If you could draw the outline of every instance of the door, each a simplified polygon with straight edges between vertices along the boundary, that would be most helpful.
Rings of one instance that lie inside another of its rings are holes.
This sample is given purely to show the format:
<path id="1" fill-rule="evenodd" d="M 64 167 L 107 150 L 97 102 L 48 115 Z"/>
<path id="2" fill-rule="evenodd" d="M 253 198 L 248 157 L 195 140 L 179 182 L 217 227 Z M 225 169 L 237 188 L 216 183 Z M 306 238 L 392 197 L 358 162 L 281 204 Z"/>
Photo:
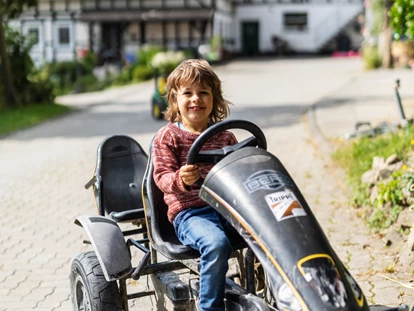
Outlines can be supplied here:
<path id="1" fill-rule="evenodd" d="M 121 61 L 122 38 L 123 28 L 121 23 L 102 23 L 102 44 L 101 57 L 104 64 L 106 62 L 111 63 L 115 63 Z"/>
<path id="2" fill-rule="evenodd" d="M 259 23 L 257 22 L 242 22 L 242 51 L 243 55 L 248 56 L 253 56 L 259 53 Z"/>

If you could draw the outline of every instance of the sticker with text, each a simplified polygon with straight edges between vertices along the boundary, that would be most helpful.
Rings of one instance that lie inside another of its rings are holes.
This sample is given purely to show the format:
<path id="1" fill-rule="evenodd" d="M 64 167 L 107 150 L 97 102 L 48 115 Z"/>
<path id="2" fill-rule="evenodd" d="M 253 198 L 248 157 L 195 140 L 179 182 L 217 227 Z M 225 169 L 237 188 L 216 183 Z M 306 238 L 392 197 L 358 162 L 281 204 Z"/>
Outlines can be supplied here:
<path id="1" fill-rule="evenodd" d="M 263 170 L 253 174 L 248 178 L 244 184 L 245 188 L 247 189 L 250 194 L 258 190 L 276 190 L 286 185 L 292 185 L 292 183 L 288 177 L 276 171 L 272 170 Z"/>
<path id="2" fill-rule="evenodd" d="M 293 217 L 304 216 L 308 215 L 307 214 L 292 191 L 285 190 L 287 191 L 282 191 L 270 194 L 265 196 L 265 199 L 268 205 L 271 209 L 277 220 L 280 221 Z"/>

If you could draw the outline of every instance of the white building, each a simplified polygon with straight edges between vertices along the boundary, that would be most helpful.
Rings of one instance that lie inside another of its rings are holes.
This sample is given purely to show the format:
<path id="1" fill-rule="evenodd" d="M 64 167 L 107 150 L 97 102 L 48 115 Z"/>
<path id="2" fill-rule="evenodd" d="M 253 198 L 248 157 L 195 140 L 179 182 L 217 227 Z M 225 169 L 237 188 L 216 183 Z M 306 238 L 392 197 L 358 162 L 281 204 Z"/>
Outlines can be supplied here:
<path id="1" fill-rule="evenodd" d="M 72 60 L 85 49 L 92 50 L 108 58 L 118 58 L 124 54 L 134 55 L 139 46 L 146 43 L 157 43 L 173 49 L 195 47 L 207 42 L 214 36 L 221 36 L 224 49 L 233 53 L 250 55 L 275 53 L 275 38 L 286 41 L 291 51 L 298 52 L 314 53 L 323 49 L 332 38 L 345 31 L 351 40 L 349 48 L 358 48 L 359 32 L 351 30 L 357 17 L 363 10 L 363 0 L 39 0 L 36 8 L 25 11 L 18 20 L 9 21 L 10 25 L 21 28 L 23 34 L 31 34 L 37 37 L 37 42 L 32 52 L 32 56 L 36 63 L 67 60 Z"/>

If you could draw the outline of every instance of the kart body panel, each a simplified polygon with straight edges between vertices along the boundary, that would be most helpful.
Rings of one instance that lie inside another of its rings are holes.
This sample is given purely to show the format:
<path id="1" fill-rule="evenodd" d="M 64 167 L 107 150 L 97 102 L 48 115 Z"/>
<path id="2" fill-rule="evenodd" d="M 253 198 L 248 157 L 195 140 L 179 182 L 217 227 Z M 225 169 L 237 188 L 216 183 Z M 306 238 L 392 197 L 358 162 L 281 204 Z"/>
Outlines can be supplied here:
<path id="1" fill-rule="evenodd" d="M 320 226 L 292 178 L 279 160 L 272 154 L 262 149 L 251 147 L 247 147 L 232 153 L 215 165 L 208 175 L 200 191 L 200 197 L 211 205 L 231 223 L 243 237 L 261 262 L 271 281 L 275 297 L 279 304 L 289 310 L 369 310 L 362 292 L 356 283 L 345 269 L 330 245 Z M 284 302 L 286 296 L 295 299 L 294 303 Z"/>

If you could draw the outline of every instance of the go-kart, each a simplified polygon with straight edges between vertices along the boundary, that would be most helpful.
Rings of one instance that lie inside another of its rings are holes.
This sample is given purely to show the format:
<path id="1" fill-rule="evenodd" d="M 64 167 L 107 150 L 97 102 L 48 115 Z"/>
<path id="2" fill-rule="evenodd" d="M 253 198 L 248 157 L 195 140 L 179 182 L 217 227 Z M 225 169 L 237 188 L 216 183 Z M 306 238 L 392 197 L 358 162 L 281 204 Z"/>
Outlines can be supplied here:
<path id="1" fill-rule="evenodd" d="M 210 127 L 198 137 L 189 151 L 187 163 L 211 163 L 215 164 L 204 180 L 199 180 L 201 198 L 224 216 L 240 235 L 231 240 L 234 250 L 232 259 L 236 268 L 226 276 L 225 310 L 234 311 L 244 310 L 259 311 L 279 310 L 302 311 L 330 311 L 409 310 L 405 304 L 397 308 L 369 306 L 360 287 L 337 256 L 311 210 L 292 178 L 279 160 L 266 150 L 267 144 L 263 132 L 251 122 L 240 120 L 222 121 Z M 99 311 L 128 310 L 128 300 L 150 295 L 154 296 L 157 310 L 195 310 L 195 300 L 198 295 L 198 252 L 180 243 L 176 236 L 172 225 L 167 218 L 167 207 L 163 200 L 163 194 L 154 184 L 152 159 L 133 138 L 122 135 L 107 137 L 99 146 L 94 177 L 84 186 L 93 188 L 99 216 L 80 216 L 74 222 L 84 228 L 93 247 L 93 251 L 80 254 L 73 260 L 70 275 L 71 297 L 74 310 L 86 310 Z M 228 146 L 219 150 L 204 150 L 203 145 L 222 130 L 241 129 L 251 132 L 252 136 L 233 146 Z M 128 292 L 127 278 L 138 279 L 145 275 L 150 275 L 153 288 L 133 293 Z M 131 247 L 139 249 L 144 255 L 135 268 L 131 263 Z M 137 229 L 121 231 L 120 222 L 133 222 Z"/>
<path id="2" fill-rule="evenodd" d="M 168 103 L 165 97 L 166 93 L 166 83 L 169 73 L 161 73 L 155 70 L 154 79 L 155 85 L 155 89 L 151 99 L 151 113 L 153 118 L 157 120 L 162 120 L 164 115 L 163 112 L 168 108 Z"/>

